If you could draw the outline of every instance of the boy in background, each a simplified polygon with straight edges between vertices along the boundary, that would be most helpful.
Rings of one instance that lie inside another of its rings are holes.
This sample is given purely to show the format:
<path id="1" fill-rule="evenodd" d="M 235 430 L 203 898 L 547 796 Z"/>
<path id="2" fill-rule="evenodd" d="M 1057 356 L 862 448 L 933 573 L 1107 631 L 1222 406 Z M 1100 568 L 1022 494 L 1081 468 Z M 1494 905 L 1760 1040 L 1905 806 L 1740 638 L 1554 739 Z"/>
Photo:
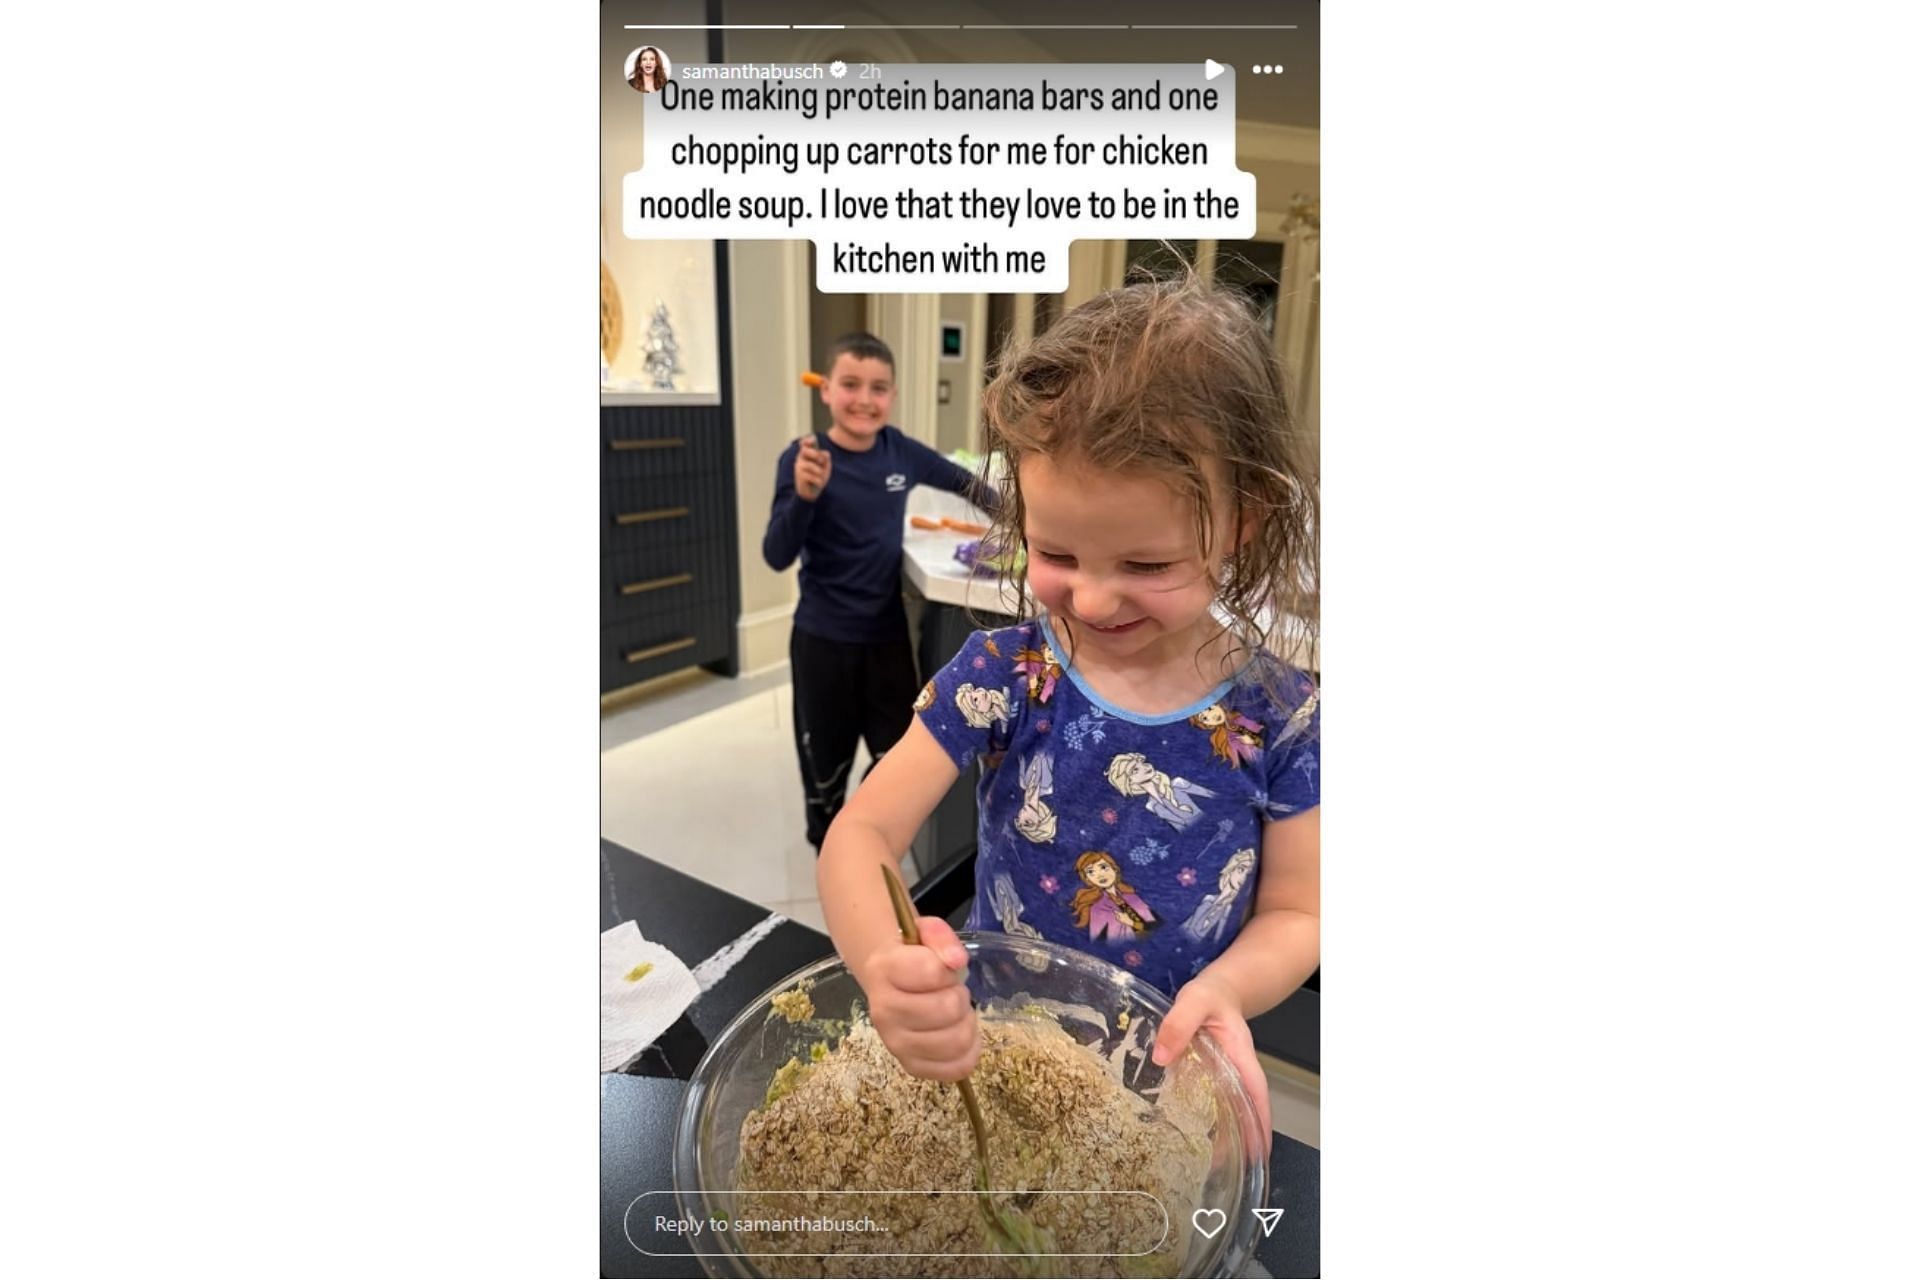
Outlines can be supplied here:
<path id="1" fill-rule="evenodd" d="M 808 434 L 787 447 L 778 461 L 771 516 L 763 542 L 764 560 L 778 572 L 800 559 L 800 594 L 790 638 L 794 730 L 806 801 L 807 838 L 817 851 L 842 803 L 859 739 L 876 761 L 906 733 L 919 683 L 899 585 L 907 494 L 917 484 L 933 485 L 991 510 L 998 496 L 963 469 L 887 423 L 894 392 L 894 361 L 888 345 L 867 332 L 838 337 L 827 352 L 828 374 L 819 392 L 833 423 L 825 435 Z"/>

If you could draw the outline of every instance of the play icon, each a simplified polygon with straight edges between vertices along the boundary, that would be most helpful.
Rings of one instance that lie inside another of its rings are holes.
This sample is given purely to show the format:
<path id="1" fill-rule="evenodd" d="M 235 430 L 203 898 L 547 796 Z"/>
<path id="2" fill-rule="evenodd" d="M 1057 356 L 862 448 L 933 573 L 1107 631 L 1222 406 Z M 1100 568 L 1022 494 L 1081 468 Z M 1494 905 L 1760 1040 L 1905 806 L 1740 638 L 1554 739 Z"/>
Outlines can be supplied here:
<path id="1" fill-rule="evenodd" d="M 1224 73 L 1226 67 L 1209 57 L 1205 62 L 1205 78 L 1209 81 Z"/>
<path id="2" fill-rule="evenodd" d="M 1284 1212 L 1284 1209 L 1254 1209 L 1253 1212 L 1260 1222 L 1264 1237 L 1270 1237 L 1275 1226 Z"/>

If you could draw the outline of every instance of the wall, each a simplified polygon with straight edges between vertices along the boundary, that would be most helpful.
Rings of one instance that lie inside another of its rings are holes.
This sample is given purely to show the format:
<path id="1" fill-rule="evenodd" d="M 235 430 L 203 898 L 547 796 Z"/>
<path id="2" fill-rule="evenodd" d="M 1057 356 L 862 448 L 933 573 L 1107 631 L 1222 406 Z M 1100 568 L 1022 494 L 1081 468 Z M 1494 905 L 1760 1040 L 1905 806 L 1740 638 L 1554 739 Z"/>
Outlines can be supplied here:
<path id="1" fill-rule="evenodd" d="M 798 597 L 797 568 L 777 573 L 766 565 L 761 550 L 772 500 L 777 459 L 790 441 L 806 431 L 817 396 L 799 385 L 798 372 L 808 367 L 807 334 L 808 285 L 806 243 L 791 241 L 733 241 L 730 246 L 735 362 L 731 395 L 734 406 L 737 510 L 739 514 L 741 610 L 737 633 L 740 671 L 744 675 L 785 662 L 792 612 Z"/>
<path id="2" fill-rule="evenodd" d="M 951 294 L 939 296 L 939 319 L 944 322 L 957 322 L 963 326 L 965 359 L 959 361 L 939 360 L 937 377 L 950 384 L 951 396 L 949 403 L 936 406 L 937 430 L 936 447 L 945 454 L 961 448 L 978 449 L 977 435 L 987 334 L 987 296 L 983 294 Z"/>

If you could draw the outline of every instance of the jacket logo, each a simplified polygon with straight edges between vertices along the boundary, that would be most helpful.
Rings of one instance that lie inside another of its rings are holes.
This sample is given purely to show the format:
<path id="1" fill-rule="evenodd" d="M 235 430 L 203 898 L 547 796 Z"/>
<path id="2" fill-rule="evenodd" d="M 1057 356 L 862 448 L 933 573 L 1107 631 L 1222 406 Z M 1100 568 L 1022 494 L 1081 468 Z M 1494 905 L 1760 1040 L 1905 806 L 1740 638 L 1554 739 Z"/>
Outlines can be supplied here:
<path id="1" fill-rule="evenodd" d="M 891 473 L 886 478 L 886 491 L 891 492 L 904 492 L 907 488 L 907 477 L 902 473 Z"/>

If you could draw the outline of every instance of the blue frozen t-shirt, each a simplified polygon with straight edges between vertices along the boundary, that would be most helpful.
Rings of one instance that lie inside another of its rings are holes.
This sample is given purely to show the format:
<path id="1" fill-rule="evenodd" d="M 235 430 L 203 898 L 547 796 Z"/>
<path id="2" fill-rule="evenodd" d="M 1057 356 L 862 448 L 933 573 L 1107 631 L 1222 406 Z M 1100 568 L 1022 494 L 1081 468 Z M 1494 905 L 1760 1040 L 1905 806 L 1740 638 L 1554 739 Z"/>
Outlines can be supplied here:
<path id="1" fill-rule="evenodd" d="M 1235 939 L 1254 898 L 1263 825 L 1318 805 L 1318 696 L 1310 681 L 1263 650 L 1241 674 L 1179 712 L 1140 716 L 1101 700 L 1071 668 L 1062 670 L 1049 623 L 1041 619 L 993 632 L 977 632 L 914 701 L 921 720 L 961 770 L 981 761 L 976 899 L 967 927 L 1043 938 L 1109 959 L 1170 994 L 1214 959 Z M 1257 676 L 1266 663 L 1283 700 L 1276 703 Z"/>

